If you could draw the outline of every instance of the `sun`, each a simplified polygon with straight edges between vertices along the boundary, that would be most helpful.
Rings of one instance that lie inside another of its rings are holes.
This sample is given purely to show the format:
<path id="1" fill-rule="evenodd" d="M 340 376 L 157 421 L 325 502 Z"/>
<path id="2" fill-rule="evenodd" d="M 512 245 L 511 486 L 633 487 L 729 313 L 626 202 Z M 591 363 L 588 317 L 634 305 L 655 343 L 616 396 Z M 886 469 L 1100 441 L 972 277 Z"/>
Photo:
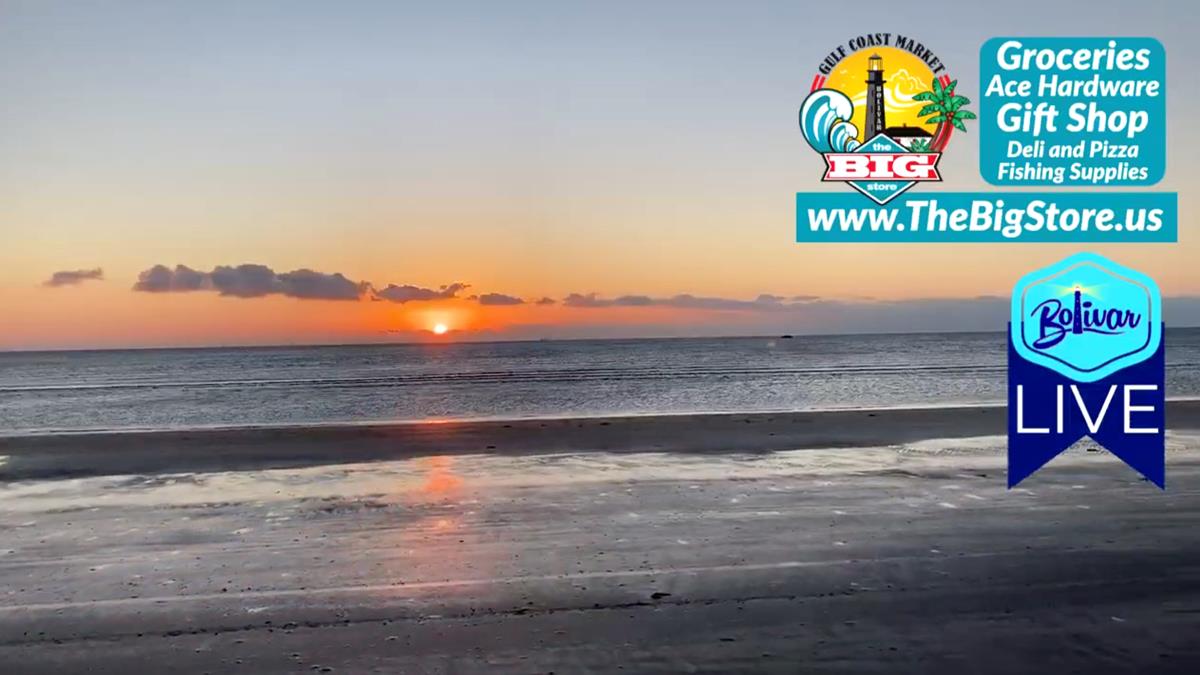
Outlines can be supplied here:
<path id="1" fill-rule="evenodd" d="M 432 332 L 437 335 L 442 335 L 447 333 L 448 329 L 447 325 L 443 323 L 437 323 L 432 327 Z"/>

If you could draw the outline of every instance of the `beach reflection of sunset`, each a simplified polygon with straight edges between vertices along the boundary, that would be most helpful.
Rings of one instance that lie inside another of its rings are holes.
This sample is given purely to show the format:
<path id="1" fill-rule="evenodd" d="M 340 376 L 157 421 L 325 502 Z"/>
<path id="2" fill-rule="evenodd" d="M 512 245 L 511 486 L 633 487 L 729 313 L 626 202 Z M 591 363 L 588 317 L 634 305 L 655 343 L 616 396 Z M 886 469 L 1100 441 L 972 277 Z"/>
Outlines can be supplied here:
<path id="1" fill-rule="evenodd" d="M 477 571 L 462 557 L 463 545 L 474 538 L 466 519 L 472 512 L 469 505 L 474 501 L 464 497 L 466 481 L 455 470 L 456 459 L 450 456 L 438 455 L 411 460 L 418 479 L 404 488 L 399 501 L 409 509 L 413 517 L 384 530 L 392 544 L 383 546 L 386 564 L 396 581 L 444 581 L 470 576 Z M 437 593 L 454 592 L 442 587 Z M 403 592 L 411 596 L 412 588 Z"/>
<path id="2" fill-rule="evenodd" d="M 427 471 L 424 482 L 418 489 L 418 494 L 430 500 L 437 499 L 448 499 L 456 497 L 464 483 L 463 478 L 453 471 L 455 459 L 450 456 L 440 455 L 419 459 L 418 464 Z"/>

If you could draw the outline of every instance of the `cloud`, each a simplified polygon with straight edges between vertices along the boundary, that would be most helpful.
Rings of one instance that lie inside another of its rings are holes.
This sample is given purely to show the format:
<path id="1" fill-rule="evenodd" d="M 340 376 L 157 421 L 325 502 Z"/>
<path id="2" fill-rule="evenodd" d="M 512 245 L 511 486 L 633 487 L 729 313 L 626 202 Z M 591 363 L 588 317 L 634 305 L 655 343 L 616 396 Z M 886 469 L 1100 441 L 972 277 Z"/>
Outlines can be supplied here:
<path id="1" fill-rule="evenodd" d="M 305 299 L 348 300 L 356 300 L 370 289 L 370 284 L 365 282 L 354 282 L 339 273 L 325 274 L 307 269 L 302 269 L 278 275 L 284 294 L 293 297 Z"/>
<path id="2" fill-rule="evenodd" d="M 589 319 L 538 325 L 516 322 L 501 331 L 504 337 L 595 337 L 820 334 L 967 331 L 1003 331 L 1008 317 L 1009 298 L 990 294 L 963 298 L 926 298 L 891 300 L 863 297 L 831 299 L 813 295 L 784 295 L 761 293 L 749 299 L 683 293 L 667 296 L 634 293 L 606 297 L 595 293 L 572 293 L 559 300 L 547 296 L 536 299 L 491 292 L 467 296 L 468 283 L 458 282 L 432 288 L 413 285 L 389 285 L 381 289 L 366 281 L 355 281 L 339 273 L 325 273 L 306 268 L 280 273 L 260 263 L 217 267 L 207 272 L 184 266 L 155 265 L 141 273 L 133 289 L 140 292 L 159 293 L 206 291 L 237 298 L 255 298 L 275 295 L 312 300 L 354 300 L 401 303 L 465 299 L 483 306 L 557 305 L 595 312 Z M 1164 305 L 1173 326 L 1200 325 L 1200 296 L 1164 297 Z M 607 321 L 603 308 L 675 308 L 697 313 L 686 317 L 648 314 L 638 321 Z M 55 272 L 46 286 L 70 285 L 104 277 L 99 269 Z M 473 340 L 483 334 L 471 332 Z"/>
<path id="3" fill-rule="evenodd" d="M 173 270 L 164 265 L 158 264 L 140 273 L 138 281 L 133 285 L 133 290 L 138 291 L 155 293 L 193 291 L 203 288 L 207 280 L 207 275 L 183 265 L 177 265 Z"/>
<path id="4" fill-rule="evenodd" d="M 748 300 L 683 294 L 667 297 L 631 295 L 606 298 L 590 294 L 570 294 L 564 303 L 603 315 L 605 307 L 642 306 L 715 310 L 684 322 L 653 318 L 636 322 L 573 322 L 557 324 L 512 326 L 508 333 L 516 337 L 550 338 L 609 337 L 614 338 L 805 334 L 888 333 L 959 331 L 1004 331 L 1009 306 L 1007 298 L 939 298 L 896 300 L 836 300 L 826 299 L 782 300 L 767 294 Z M 1200 302 L 1195 302 L 1195 315 L 1200 318 Z"/>
<path id="5" fill-rule="evenodd" d="M 480 305 L 491 306 L 505 306 L 520 305 L 526 302 L 521 298 L 500 293 L 486 293 L 477 296 L 477 300 Z"/>
<path id="6" fill-rule="evenodd" d="M 752 301 L 715 297 L 700 297 L 687 294 L 680 294 L 660 302 L 665 306 L 693 309 L 714 310 L 730 310 L 773 311 L 787 307 L 778 296 L 768 295 L 761 295 Z"/>
<path id="7" fill-rule="evenodd" d="M 143 271 L 134 287 L 136 291 L 157 293 L 208 290 L 227 297 L 252 298 L 279 295 L 301 299 L 386 301 L 399 304 L 457 299 L 470 287 L 467 283 L 457 282 L 432 288 L 408 284 L 392 284 L 379 288 L 366 281 L 355 281 L 339 273 L 325 273 L 305 268 L 279 274 L 262 264 L 220 265 L 206 273 L 181 265 L 171 268 L 160 264 Z M 816 296 L 786 296 L 763 293 L 752 299 L 743 299 L 693 295 L 685 293 L 666 297 L 659 297 L 643 294 L 628 294 L 609 298 L 593 293 L 571 293 L 561 301 L 563 305 L 571 308 L 655 307 L 713 311 L 780 312 L 818 301 Z M 518 296 L 489 291 L 464 298 L 484 306 L 553 305 L 559 302 L 548 296 L 528 301 Z"/>
<path id="8" fill-rule="evenodd" d="M 243 264 L 235 267 L 227 266 L 218 266 L 208 274 L 213 287 L 220 295 L 247 298 L 260 297 L 281 292 L 282 287 L 277 276 L 273 270 L 263 265 L 255 264 Z"/>
<path id="9" fill-rule="evenodd" d="M 659 323 L 627 323 L 611 326 L 590 321 L 577 326 L 580 335 L 662 335 L 689 335 L 801 333 L 910 332 L 979 330 L 1003 330 L 1007 316 L 1009 298 L 985 294 L 969 298 L 936 298 L 893 300 L 866 298 L 826 299 L 813 295 L 781 295 L 762 293 L 750 299 L 695 295 L 687 293 L 665 296 L 632 293 L 608 298 L 594 293 L 571 293 L 560 301 L 566 307 L 598 310 L 611 307 L 680 309 L 714 313 L 709 318 Z M 158 263 L 140 273 L 132 290 L 149 293 L 215 292 L 226 297 L 258 298 L 276 295 L 306 300 L 365 301 L 402 303 L 460 299 L 470 285 L 459 281 L 434 288 L 391 284 L 380 290 L 367 281 L 355 281 L 340 273 L 326 273 L 305 268 L 279 273 L 262 264 L 221 265 L 206 272 L 180 264 L 172 268 Z M 1200 296 L 1176 296 L 1163 299 L 1173 326 L 1200 325 Z M 556 305 L 560 302 L 548 296 L 533 300 L 491 291 L 468 297 L 482 306 Z M 67 270 L 56 272 L 43 284 L 49 287 L 67 286 L 104 278 L 101 268 L 90 270 Z M 573 334 L 564 323 L 556 331 L 546 330 L 547 334 Z M 520 333 L 519 325 L 510 330 Z"/>
<path id="10" fill-rule="evenodd" d="M 612 301 L 615 306 L 629 306 L 636 307 L 651 306 L 660 302 L 648 296 L 642 295 L 625 295 L 616 298 Z"/>
<path id="11" fill-rule="evenodd" d="M 181 264 L 172 268 L 158 264 L 140 273 L 132 289 L 139 292 L 162 293 L 197 291 L 213 291 L 223 296 L 241 298 L 257 298 L 276 295 L 308 300 L 366 300 L 402 303 L 455 299 L 470 286 L 466 283 L 456 282 L 433 289 L 419 286 L 390 284 L 379 291 L 369 282 L 353 280 L 340 273 L 326 273 L 306 268 L 278 273 L 268 266 L 260 264 L 220 265 L 205 273 Z M 489 293 L 471 297 L 484 305 L 514 305 L 523 303 L 523 299 L 498 293 Z"/>
<path id="12" fill-rule="evenodd" d="M 762 293 L 752 300 L 682 294 L 666 297 L 633 294 L 606 298 L 593 293 L 574 293 L 563 299 L 566 306 L 602 312 L 603 308 L 622 307 L 660 307 L 707 311 L 710 315 L 683 322 L 646 322 L 611 324 L 590 322 L 576 326 L 577 332 L 606 337 L 642 336 L 815 334 L 968 331 L 1003 331 L 1008 317 L 1009 298 L 988 294 L 965 298 L 926 298 L 882 300 L 872 298 L 826 299 L 811 295 L 783 296 Z M 1200 324 L 1200 297 L 1164 298 L 1164 305 L 1175 326 Z M 575 335 L 565 326 L 558 330 L 545 329 L 548 335 Z"/>
<path id="13" fill-rule="evenodd" d="M 761 294 L 752 300 L 679 294 L 668 297 L 654 297 L 646 295 L 623 295 L 610 299 L 601 297 L 594 293 L 583 294 L 573 293 L 564 298 L 564 304 L 569 307 L 586 308 L 631 307 L 662 307 L 688 309 L 727 311 L 777 311 L 789 309 L 794 306 L 784 296 Z M 809 299 L 814 296 L 802 296 Z"/>
<path id="14" fill-rule="evenodd" d="M 158 293 L 212 290 L 223 296 L 243 298 L 256 298 L 271 295 L 280 295 L 301 299 L 340 300 L 357 300 L 371 289 L 367 282 L 355 282 L 338 273 L 327 274 L 307 269 L 301 269 L 278 274 L 267 266 L 256 264 L 245 264 L 234 266 L 217 266 L 210 272 L 201 272 L 180 264 L 173 269 L 160 264 L 142 272 L 133 287 L 135 291 Z"/>
<path id="15" fill-rule="evenodd" d="M 42 283 L 47 287 L 57 287 L 78 285 L 85 281 L 94 280 L 103 280 L 103 272 L 101 268 L 95 268 L 86 270 L 82 269 L 76 270 L 67 270 L 54 272 L 49 279 Z"/>
<path id="16" fill-rule="evenodd" d="M 457 297 L 460 292 L 468 288 L 468 284 L 456 282 L 451 284 L 445 285 L 436 290 L 410 285 L 389 285 L 384 289 L 375 291 L 375 296 L 394 303 L 400 303 L 452 299 Z"/>
<path id="17" fill-rule="evenodd" d="M 564 305 L 570 307 L 582 307 L 586 308 L 605 307 L 613 306 L 613 301 L 599 299 L 596 293 L 585 294 L 571 293 L 562 301 Z"/>

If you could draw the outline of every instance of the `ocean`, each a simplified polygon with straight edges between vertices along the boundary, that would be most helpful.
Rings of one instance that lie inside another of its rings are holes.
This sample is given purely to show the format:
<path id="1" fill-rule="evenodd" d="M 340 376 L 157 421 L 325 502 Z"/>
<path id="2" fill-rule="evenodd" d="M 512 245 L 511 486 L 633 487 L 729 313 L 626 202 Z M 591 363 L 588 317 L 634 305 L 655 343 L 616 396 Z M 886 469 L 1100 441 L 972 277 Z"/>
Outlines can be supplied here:
<path id="1" fill-rule="evenodd" d="M 139 430 L 389 421 L 595 416 L 629 414 L 784 411 L 1000 403 L 1005 399 L 1005 350 L 1003 333 L 931 334 L 465 343 L 0 353 L 0 435 L 91 430 Z M 1200 397 L 1200 329 L 1167 330 L 1168 398 Z"/>

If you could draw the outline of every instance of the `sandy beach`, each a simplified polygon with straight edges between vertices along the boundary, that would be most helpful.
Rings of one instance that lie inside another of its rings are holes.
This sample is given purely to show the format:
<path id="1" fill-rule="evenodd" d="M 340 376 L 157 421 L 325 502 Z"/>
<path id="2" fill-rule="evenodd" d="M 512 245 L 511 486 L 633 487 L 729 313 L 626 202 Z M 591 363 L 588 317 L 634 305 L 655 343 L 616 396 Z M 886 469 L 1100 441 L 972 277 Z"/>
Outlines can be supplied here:
<path id="1" fill-rule="evenodd" d="M 0 442 L 5 480 L 0 486 L 0 671 L 30 673 L 161 671 L 279 673 L 781 672 L 1036 672 L 1190 672 L 1200 655 L 1192 636 L 1200 626 L 1200 437 L 1195 436 L 1196 403 L 1171 403 L 1167 492 L 1158 491 L 1108 454 L 1082 443 L 1015 490 L 1005 490 L 1002 409 L 981 408 L 467 423 L 7 438 Z"/>
<path id="2" fill-rule="evenodd" d="M 780 413 L 744 413 L 476 421 L 441 421 L 310 426 L 253 427 L 173 431 L 52 434 L 0 437 L 0 480 L 121 474 L 278 468 L 462 454 L 516 455 L 574 452 L 640 453 L 648 452 L 693 453 L 765 452 L 776 450 L 881 446 L 928 439 L 948 439 L 1005 434 L 1006 416 L 1003 406 L 971 406 L 963 407 L 896 408 Z M 1178 431 L 1200 429 L 1200 399 L 1168 402 L 1169 428 Z"/>

